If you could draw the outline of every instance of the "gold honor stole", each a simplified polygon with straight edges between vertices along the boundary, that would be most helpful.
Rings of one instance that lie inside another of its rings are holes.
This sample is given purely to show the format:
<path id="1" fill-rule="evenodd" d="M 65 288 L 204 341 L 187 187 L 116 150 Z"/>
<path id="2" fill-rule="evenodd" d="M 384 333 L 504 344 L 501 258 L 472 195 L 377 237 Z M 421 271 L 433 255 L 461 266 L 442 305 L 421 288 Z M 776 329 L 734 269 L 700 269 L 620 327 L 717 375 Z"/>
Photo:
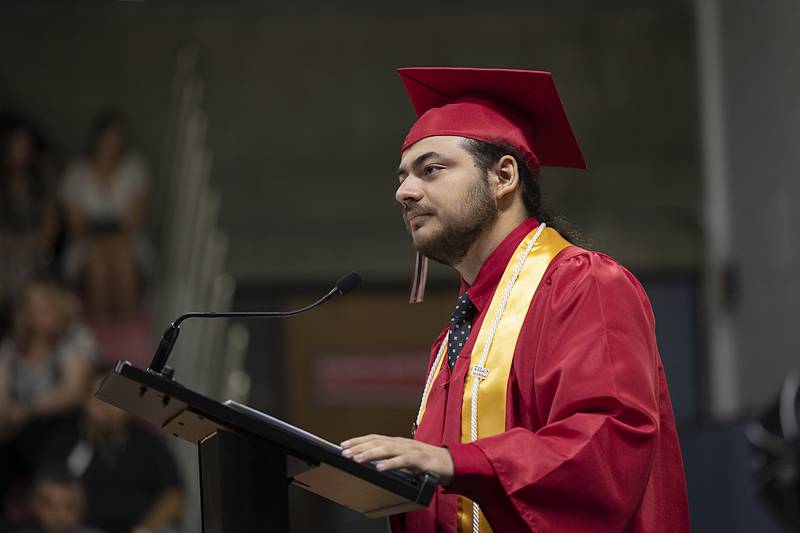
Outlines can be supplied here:
<path id="1" fill-rule="evenodd" d="M 514 285 L 490 346 L 484 370 L 480 368 L 479 363 L 493 322 L 515 268 L 537 230 L 530 232 L 519 245 L 507 265 L 486 313 L 471 353 L 470 369 L 478 369 L 484 377 L 479 384 L 477 419 L 478 438 L 493 436 L 506 430 L 506 400 L 508 380 L 518 337 L 535 292 L 548 266 L 555 256 L 571 244 L 547 226 L 542 232 L 526 260 Z M 461 418 L 461 443 L 471 443 L 471 412 L 472 394 L 475 378 L 472 371 L 467 373 L 462 401 Z M 458 523 L 460 532 L 467 533 L 473 531 L 472 501 L 460 495 L 458 501 Z M 480 519 L 480 531 L 485 532 L 492 530 L 481 512 Z M 420 414 L 420 423 L 427 401 L 426 396 Z M 438 376 L 444 356 L 434 373 Z"/>

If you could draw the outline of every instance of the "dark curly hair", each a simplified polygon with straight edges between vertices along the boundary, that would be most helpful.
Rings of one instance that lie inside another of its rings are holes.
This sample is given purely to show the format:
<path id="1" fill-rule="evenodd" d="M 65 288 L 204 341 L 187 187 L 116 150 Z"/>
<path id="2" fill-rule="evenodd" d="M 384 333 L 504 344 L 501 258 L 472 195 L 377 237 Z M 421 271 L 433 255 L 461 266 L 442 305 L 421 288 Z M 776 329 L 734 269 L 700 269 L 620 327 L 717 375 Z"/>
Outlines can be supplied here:
<path id="1" fill-rule="evenodd" d="M 486 173 L 505 155 L 510 155 L 517 161 L 520 175 L 521 191 L 523 203 L 529 215 L 553 228 L 573 245 L 587 248 L 590 244 L 576 226 L 544 205 L 539 180 L 539 166 L 537 162 L 527 160 L 518 149 L 503 141 L 492 143 L 466 138 L 462 143 L 463 148 L 469 152 L 477 168 Z"/>

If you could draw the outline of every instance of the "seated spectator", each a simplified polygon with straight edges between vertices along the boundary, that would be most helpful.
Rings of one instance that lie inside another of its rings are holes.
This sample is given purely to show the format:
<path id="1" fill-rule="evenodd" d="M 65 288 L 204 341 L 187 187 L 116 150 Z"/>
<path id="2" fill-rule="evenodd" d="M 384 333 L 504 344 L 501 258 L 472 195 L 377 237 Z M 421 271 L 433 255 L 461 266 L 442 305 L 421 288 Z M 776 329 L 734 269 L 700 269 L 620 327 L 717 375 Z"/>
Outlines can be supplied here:
<path id="1" fill-rule="evenodd" d="M 15 533 L 101 533 L 100 531 L 83 525 L 85 513 L 85 495 L 81 482 L 63 468 L 52 468 L 41 471 L 35 478 L 30 495 L 30 506 L 32 513 L 32 524 L 14 529 Z"/>
<path id="2" fill-rule="evenodd" d="M 97 399 L 91 395 L 77 418 L 65 419 L 46 442 L 41 442 L 35 458 L 38 464 L 62 464 L 77 478 L 81 480 L 86 491 L 87 505 L 86 524 L 108 532 L 155 531 L 162 531 L 179 523 L 183 516 L 185 499 L 176 464 L 169 450 L 159 435 L 135 422 L 123 411 Z M 96 390 L 110 366 L 98 366 L 91 391 Z"/>
<path id="3" fill-rule="evenodd" d="M 19 119 L 6 117 L 0 120 L 0 256 L 3 260 L 0 264 L 0 302 L 5 303 L 10 301 L 12 291 L 33 274 L 49 270 L 54 262 L 55 243 L 59 233 L 60 225 L 54 185 L 44 174 L 42 147 L 32 127 Z"/>
<path id="4" fill-rule="evenodd" d="M 76 296 L 52 281 L 33 280 L 26 285 L 20 295 L 14 313 L 12 334 L 0 342 L 0 441 L 12 435 L 33 417 L 43 417 L 76 408 L 83 400 L 96 354 L 94 340 L 89 330 L 78 321 L 79 307 Z"/>
<path id="5" fill-rule="evenodd" d="M 5 510 L 16 507 L 11 503 L 20 499 L 19 488 L 31 475 L 31 463 L 25 459 L 31 445 L 48 437 L 51 418 L 55 415 L 78 408 L 84 400 L 96 355 L 94 339 L 87 329 L 78 322 L 78 302 L 76 297 L 62 287 L 50 281 L 34 280 L 26 285 L 19 296 L 14 312 L 12 333 L 0 342 L 0 495 Z"/>
<path id="6" fill-rule="evenodd" d="M 71 165 L 64 177 L 61 194 L 66 211 L 70 243 L 65 256 L 65 274 L 73 281 L 80 281 L 85 285 L 89 313 L 96 317 L 125 316 L 138 310 L 144 272 L 149 264 L 152 252 L 143 234 L 143 223 L 150 177 L 143 160 L 128 151 L 128 123 L 120 113 L 111 112 L 98 115 L 90 131 L 87 156 Z"/>

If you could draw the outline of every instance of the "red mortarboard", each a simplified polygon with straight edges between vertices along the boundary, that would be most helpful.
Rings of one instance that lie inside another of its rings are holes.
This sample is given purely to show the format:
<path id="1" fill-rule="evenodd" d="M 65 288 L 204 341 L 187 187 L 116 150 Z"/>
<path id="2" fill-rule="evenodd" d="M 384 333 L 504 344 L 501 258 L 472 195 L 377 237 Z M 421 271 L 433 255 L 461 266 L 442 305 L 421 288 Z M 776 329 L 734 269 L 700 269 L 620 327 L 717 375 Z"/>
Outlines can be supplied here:
<path id="1" fill-rule="evenodd" d="M 505 141 L 520 150 L 533 162 L 545 166 L 586 168 L 586 164 L 571 128 L 550 72 L 503 69 L 456 68 L 438 67 L 413 67 L 397 69 L 407 90 L 413 106 L 419 118 L 409 132 L 402 146 L 401 153 L 421 139 L 436 135 L 449 135 L 466 137 L 488 142 Z"/>

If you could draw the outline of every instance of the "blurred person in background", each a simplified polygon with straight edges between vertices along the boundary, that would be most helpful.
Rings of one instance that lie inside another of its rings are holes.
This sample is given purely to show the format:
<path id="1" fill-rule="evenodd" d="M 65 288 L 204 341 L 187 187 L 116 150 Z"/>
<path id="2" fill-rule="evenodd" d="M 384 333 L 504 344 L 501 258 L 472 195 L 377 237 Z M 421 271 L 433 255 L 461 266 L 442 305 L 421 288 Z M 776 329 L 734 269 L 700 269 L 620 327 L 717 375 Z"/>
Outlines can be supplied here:
<path id="1" fill-rule="evenodd" d="M 750 468 L 755 491 L 761 500 L 774 515 L 779 518 L 784 525 L 795 531 L 800 531 L 800 373 L 794 372 L 786 375 L 775 399 L 759 417 L 749 422 L 746 428 L 746 435 L 751 447 Z"/>
<path id="2" fill-rule="evenodd" d="M 96 353 L 95 342 L 91 333 L 79 320 L 80 303 L 71 292 L 53 281 L 40 279 L 30 281 L 22 290 L 15 307 L 12 333 L 0 342 L 0 435 L 11 435 L 33 417 L 51 415 L 77 407 L 83 399 Z"/>
<path id="3" fill-rule="evenodd" d="M 61 190 L 61 198 L 66 210 L 69 238 L 65 261 L 65 272 L 68 280 L 84 285 L 88 311 L 92 317 L 123 317 L 135 312 L 139 307 L 144 274 L 150 262 L 151 250 L 143 234 L 143 225 L 148 195 L 150 176 L 143 159 L 129 151 L 129 123 L 120 112 L 108 111 L 97 116 L 91 125 L 86 156 L 70 165 L 64 177 Z"/>
<path id="4" fill-rule="evenodd" d="M 77 297 L 63 287 L 49 280 L 31 280 L 22 290 L 15 306 L 12 332 L 0 342 L 0 491 L 4 494 L 13 480 L 28 475 L 30 465 L 19 459 L 30 444 L 47 436 L 51 417 L 78 407 L 84 399 L 96 353 L 94 337 L 79 320 L 79 303 Z"/>
<path id="5" fill-rule="evenodd" d="M 98 530 L 83 525 L 86 508 L 85 493 L 80 481 L 73 476 L 64 468 L 54 467 L 43 469 L 37 474 L 33 482 L 30 494 L 31 523 L 21 527 L 10 529 L 15 533 L 103 533 Z"/>
<path id="6" fill-rule="evenodd" d="M 34 447 L 33 463 L 63 465 L 74 476 L 82 482 L 86 492 L 87 505 L 86 524 L 107 532 L 156 531 L 172 531 L 183 518 L 185 498 L 176 462 L 163 440 L 152 430 L 131 419 L 127 413 L 95 398 L 94 393 L 111 367 L 105 364 L 98 364 L 82 409 L 73 416 L 63 418 L 48 440 Z"/>
<path id="7" fill-rule="evenodd" d="M 16 290 L 25 280 L 33 275 L 51 269 L 54 262 L 55 245 L 61 225 L 56 199 L 55 185 L 51 176 L 47 176 L 43 144 L 38 139 L 33 127 L 21 119 L 10 117 L 0 118 L 0 258 L 0 305 L 6 308 Z"/>

